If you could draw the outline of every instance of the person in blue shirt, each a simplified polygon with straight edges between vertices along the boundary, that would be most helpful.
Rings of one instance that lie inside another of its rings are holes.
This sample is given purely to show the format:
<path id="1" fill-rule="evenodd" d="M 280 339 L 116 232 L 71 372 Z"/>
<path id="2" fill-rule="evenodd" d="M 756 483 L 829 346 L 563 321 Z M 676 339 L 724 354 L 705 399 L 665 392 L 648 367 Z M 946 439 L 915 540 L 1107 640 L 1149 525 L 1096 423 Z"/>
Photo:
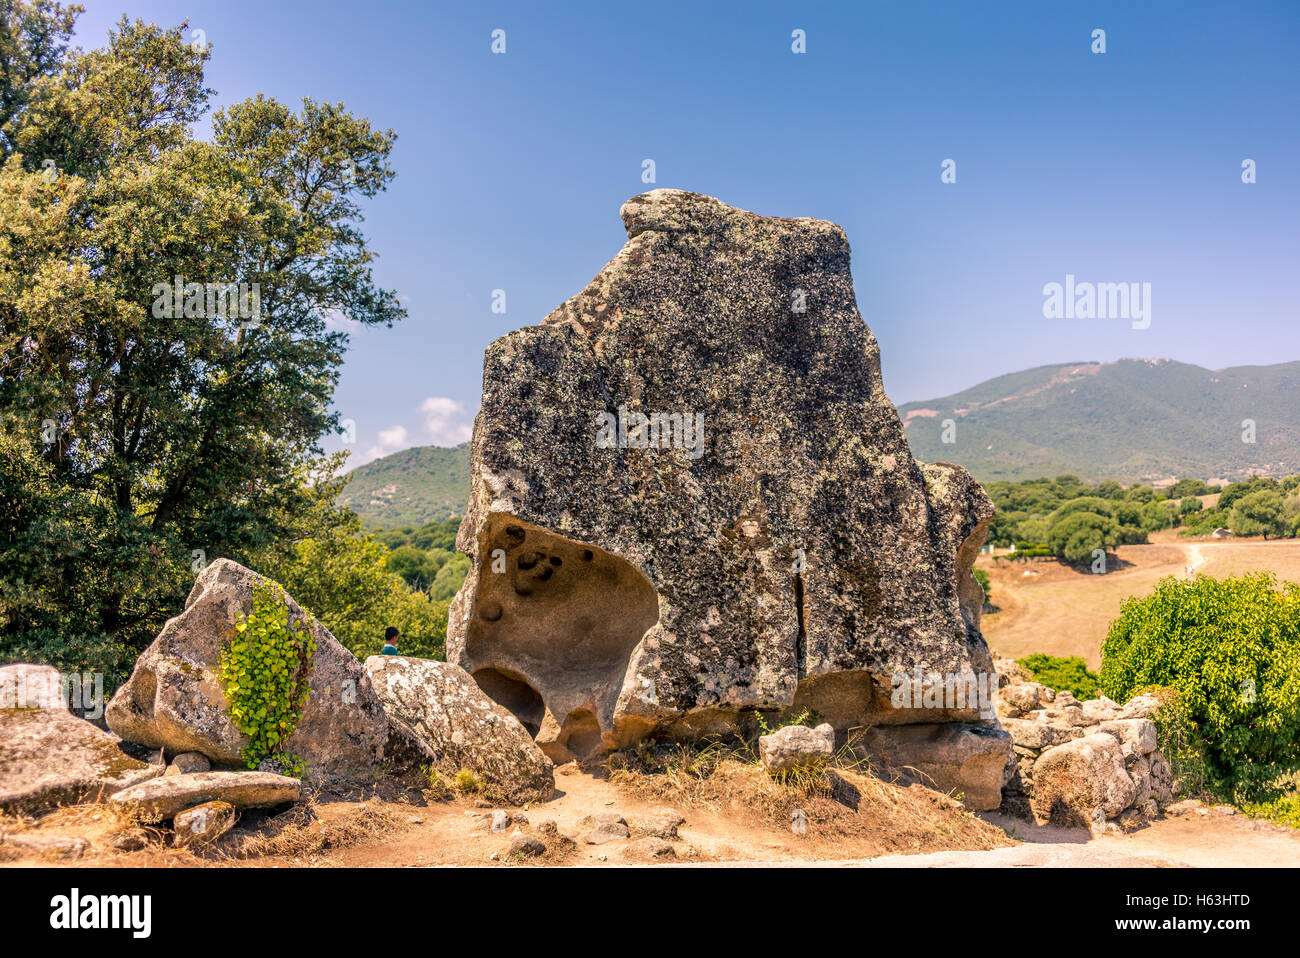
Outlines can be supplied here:
<path id="1" fill-rule="evenodd" d="M 400 653 L 397 646 L 400 636 L 399 630 L 393 626 L 388 626 L 385 632 L 385 641 L 380 654 L 387 655 L 399 655 Z"/>

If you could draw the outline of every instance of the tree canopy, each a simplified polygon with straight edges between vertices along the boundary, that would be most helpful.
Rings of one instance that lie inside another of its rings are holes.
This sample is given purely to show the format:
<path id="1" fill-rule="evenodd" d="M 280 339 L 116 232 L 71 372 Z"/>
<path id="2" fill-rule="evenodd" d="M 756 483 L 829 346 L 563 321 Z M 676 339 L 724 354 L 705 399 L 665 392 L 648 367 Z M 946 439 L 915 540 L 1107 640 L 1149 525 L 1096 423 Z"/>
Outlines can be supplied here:
<path id="1" fill-rule="evenodd" d="M 101 50 L 70 51 L 67 44 L 78 9 L 43 0 L 0 4 L 0 488 L 0 651 L 10 658 L 38 648 L 59 665 L 58 647 L 73 645 L 67 665 L 118 671 L 178 607 L 204 559 L 225 556 L 246 562 L 277 543 L 329 532 L 344 520 L 341 511 L 320 505 L 321 438 L 340 426 L 330 404 L 348 338 L 337 320 L 384 327 L 405 316 L 395 294 L 374 282 L 372 250 L 360 228 L 363 201 L 383 191 L 394 174 L 387 161 L 396 136 L 334 104 L 305 99 L 297 109 L 260 95 L 215 111 L 210 139 L 197 139 L 192 127 L 213 105 L 203 74 L 209 50 L 186 43 L 181 30 L 121 19 Z"/>

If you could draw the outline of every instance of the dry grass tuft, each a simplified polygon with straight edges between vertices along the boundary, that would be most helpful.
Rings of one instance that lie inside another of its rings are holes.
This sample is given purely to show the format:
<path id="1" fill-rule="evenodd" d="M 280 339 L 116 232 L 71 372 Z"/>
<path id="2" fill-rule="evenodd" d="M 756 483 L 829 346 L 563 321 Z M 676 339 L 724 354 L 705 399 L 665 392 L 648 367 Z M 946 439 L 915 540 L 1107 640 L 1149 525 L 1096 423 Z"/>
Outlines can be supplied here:
<path id="1" fill-rule="evenodd" d="M 318 854 L 324 851 L 370 844 L 402 823 L 405 819 L 398 810 L 379 800 L 373 799 L 364 803 L 346 806 L 343 810 L 322 818 L 315 802 L 303 803 L 269 819 L 257 833 L 240 837 L 226 852 L 229 856 L 238 858 L 283 857 L 299 857 Z"/>
<path id="2" fill-rule="evenodd" d="M 855 754 L 852 740 L 824 767 L 773 775 L 759 763 L 751 747 L 743 743 L 708 742 L 695 747 L 683 744 L 640 747 L 630 758 L 612 758 L 607 764 L 610 782 L 642 799 L 681 808 L 719 813 L 789 835 L 793 812 L 802 810 L 808 824 L 808 837 L 814 857 L 860 857 L 897 852 L 990 848 L 1013 843 L 1001 830 L 971 815 L 953 798 L 919 785 L 905 787 L 877 778 L 866 761 Z"/>

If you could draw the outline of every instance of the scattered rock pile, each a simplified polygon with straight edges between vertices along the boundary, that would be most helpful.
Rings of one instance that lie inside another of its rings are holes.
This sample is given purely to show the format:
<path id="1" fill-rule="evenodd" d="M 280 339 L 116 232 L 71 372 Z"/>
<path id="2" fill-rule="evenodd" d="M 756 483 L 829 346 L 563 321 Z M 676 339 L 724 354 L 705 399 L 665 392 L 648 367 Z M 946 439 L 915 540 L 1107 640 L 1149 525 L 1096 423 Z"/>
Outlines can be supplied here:
<path id="1" fill-rule="evenodd" d="M 997 709 L 1003 727 L 1012 737 L 1015 760 L 1003 789 L 1003 809 L 1017 814 L 1032 815 L 1037 822 L 1084 826 L 1103 831 L 1114 820 L 1122 830 L 1132 828 L 1159 814 L 1173 799 L 1172 769 L 1157 746 L 1157 728 L 1152 718 L 1158 703 L 1152 695 L 1137 696 L 1122 706 L 1105 697 L 1079 702 L 1070 691 L 1057 691 L 1027 679 L 1012 660 L 998 660 L 997 667 L 1007 683 L 1000 689 Z"/>
<path id="2" fill-rule="evenodd" d="M 489 784 L 502 797 L 518 803 L 548 798 L 554 790 L 553 766 L 513 714 L 487 696 L 465 671 L 442 662 L 375 656 L 364 667 L 289 596 L 284 596 L 287 615 L 312 630 L 316 650 L 304 667 L 309 693 L 297 726 L 280 756 L 270 756 L 257 771 L 247 770 L 244 750 L 248 740 L 234 723 L 219 668 L 222 649 L 234 640 L 257 642 L 256 635 L 236 632 L 236 625 L 251 608 L 254 589 L 267 581 L 256 573 L 224 558 L 200 573 L 182 614 L 168 621 L 159 636 L 140 657 L 129 681 L 118 690 L 105 711 L 111 734 L 72 714 L 63 702 L 61 674 L 47 666 L 17 665 L 0 668 L 0 810 L 35 814 L 62 804 L 106 800 L 147 820 L 171 823 L 175 845 L 206 845 L 230 830 L 241 810 L 298 802 L 307 787 L 299 778 L 275 773 L 293 766 L 310 785 L 352 787 L 373 782 L 383 764 L 400 769 L 426 763 L 440 765 L 452 775 L 464 768 Z M 145 762 L 130 753 L 124 743 L 154 752 Z"/>

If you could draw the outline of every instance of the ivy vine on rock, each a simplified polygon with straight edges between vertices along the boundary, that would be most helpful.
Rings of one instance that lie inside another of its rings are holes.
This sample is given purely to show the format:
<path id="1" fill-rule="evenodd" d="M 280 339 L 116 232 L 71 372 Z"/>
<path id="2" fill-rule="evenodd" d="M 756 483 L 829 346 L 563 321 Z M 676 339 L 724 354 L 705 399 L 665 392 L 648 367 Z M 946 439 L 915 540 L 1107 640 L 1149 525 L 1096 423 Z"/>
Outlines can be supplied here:
<path id="1" fill-rule="evenodd" d="M 310 693 L 309 682 L 315 648 L 313 633 L 306 623 L 290 619 L 288 607 L 282 590 L 272 582 L 254 586 L 251 611 L 240 615 L 232 640 L 222 648 L 219 664 L 220 675 L 234 724 L 249 740 L 242 753 L 249 768 L 257 768 L 262 761 L 279 753 L 296 728 Z"/>

